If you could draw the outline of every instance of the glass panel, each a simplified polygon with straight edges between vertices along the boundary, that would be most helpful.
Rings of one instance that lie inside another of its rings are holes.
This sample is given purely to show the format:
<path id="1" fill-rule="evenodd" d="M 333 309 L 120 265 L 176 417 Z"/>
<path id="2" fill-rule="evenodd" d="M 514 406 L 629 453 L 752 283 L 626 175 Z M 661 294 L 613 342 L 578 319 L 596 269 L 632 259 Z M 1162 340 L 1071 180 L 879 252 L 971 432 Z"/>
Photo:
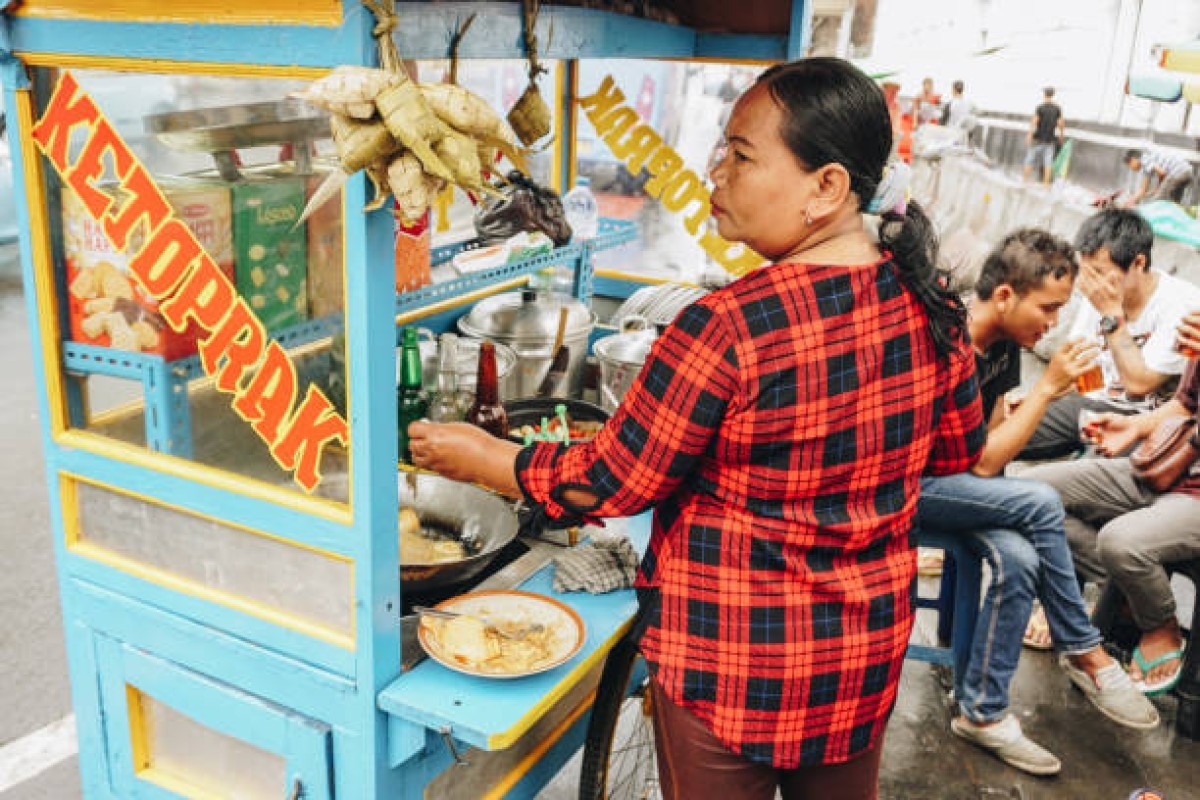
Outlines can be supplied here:
<path id="1" fill-rule="evenodd" d="M 759 66 L 657 61 L 596 59 L 579 62 L 579 97 L 593 95 L 609 75 L 624 97 L 624 101 L 682 160 L 682 166 L 707 183 L 707 174 L 733 103 L 765 67 Z M 596 269 L 612 269 L 685 282 L 726 279 L 728 274 L 698 244 L 699 235 L 684 227 L 685 213 L 671 213 L 645 190 L 653 176 L 645 165 L 634 176 L 590 122 L 587 112 L 579 110 L 575 163 L 578 175 L 588 178 L 603 217 L 636 220 L 641 233 L 641 248 L 623 248 L 597 253 Z"/>
<path id="2" fill-rule="evenodd" d="M 117 566 L 141 573 L 150 580 L 201 594 L 252 614 L 345 644 L 353 637 L 353 612 L 352 563 L 341 558 L 123 494 L 77 480 L 67 487 L 73 487 L 78 505 L 78 543 L 74 547 L 117 561 Z"/>
<path id="3" fill-rule="evenodd" d="M 286 796 L 287 764 L 285 758 L 209 728 L 149 695 L 129 687 L 130 720 L 135 742 L 145 743 L 135 770 L 139 777 L 191 796 L 204 795 L 218 797 L 277 799 Z"/>
<path id="4" fill-rule="evenodd" d="M 288 96 L 308 82 L 282 79 L 40 70 L 37 76 L 41 105 L 34 135 L 44 155 L 60 304 L 72 424 L 129 443 L 169 453 L 295 491 L 314 490 L 320 475 L 345 475 L 349 442 L 342 349 L 345 275 L 341 193 L 301 222 L 301 211 L 334 166 L 327 115 Z M 320 493 L 348 503 L 348 482 L 336 479 Z"/>

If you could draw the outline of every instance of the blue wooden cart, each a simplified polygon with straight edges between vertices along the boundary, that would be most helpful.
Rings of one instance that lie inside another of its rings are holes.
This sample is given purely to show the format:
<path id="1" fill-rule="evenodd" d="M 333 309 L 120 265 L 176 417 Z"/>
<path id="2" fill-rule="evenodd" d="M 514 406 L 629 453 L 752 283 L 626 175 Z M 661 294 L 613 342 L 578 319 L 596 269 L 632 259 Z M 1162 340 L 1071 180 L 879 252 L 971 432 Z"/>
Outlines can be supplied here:
<path id="1" fill-rule="evenodd" d="M 577 296 L 591 296 L 594 253 L 637 236 L 629 226 L 605 222 L 597 239 L 532 259 L 396 296 L 389 276 L 394 224 L 386 212 L 360 213 L 368 188 L 360 173 L 346 184 L 338 271 L 344 283 L 344 312 L 318 315 L 273 331 L 305 387 L 304 365 L 337 330 L 346 332 L 348 370 L 344 437 L 320 452 L 319 467 L 347 476 L 337 490 L 304 492 L 293 481 L 315 440 L 293 443 L 290 460 L 236 415 L 197 354 L 181 358 L 83 343 L 70 336 L 73 302 L 109 315 L 121 296 L 69 283 L 61 185 L 84 179 L 44 156 L 55 144 L 33 138 L 66 74 L 73 75 L 112 126 L 127 139 L 141 132 L 119 120 L 121 104 L 164 84 L 224 92 L 241 81 L 311 80 L 337 64 L 375 64 L 374 18 L 358 0 L 120 0 L 30 0 L 0 4 L 0 62 L 15 178 L 22 266 L 35 349 L 42 431 L 84 791 L 87 797 L 276 797 L 333 798 L 532 796 L 580 745 L 598 669 L 635 609 L 632 592 L 563 597 L 588 623 L 584 649 L 563 667 L 519 681 L 492 681 L 460 675 L 427 661 L 403 670 L 401 602 L 405 590 L 398 573 L 395 354 L 397 325 L 416 321 L 443 330 L 467 302 L 519 285 L 548 265 L 570 267 Z M 559 113 L 552 181 L 560 189 L 573 183 L 576 59 L 606 57 L 772 61 L 801 54 L 808 31 L 808 4 L 796 0 L 789 35 L 704 34 L 689 28 L 583 8 L 545 6 L 537 20 L 546 59 L 560 60 L 553 87 Z M 445 59 L 452 20 L 478 14 L 460 58 L 522 58 L 520 6 L 514 3 L 400 3 L 394 38 L 406 59 Z M 520 588 L 552 594 L 544 556 L 515 571 Z M 74 132 L 96 137 L 102 126 L 93 117 Z M 106 163 L 121 175 L 133 174 L 109 150 Z M 644 543 L 647 521 L 633 520 L 629 532 Z M 629 290 L 629 278 L 609 274 L 609 288 Z M 149 144 L 129 142 L 134 155 L 150 159 Z M 82 144 L 64 134 L 63 153 Z M 454 255 L 452 248 L 434 251 L 435 262 Z"/>

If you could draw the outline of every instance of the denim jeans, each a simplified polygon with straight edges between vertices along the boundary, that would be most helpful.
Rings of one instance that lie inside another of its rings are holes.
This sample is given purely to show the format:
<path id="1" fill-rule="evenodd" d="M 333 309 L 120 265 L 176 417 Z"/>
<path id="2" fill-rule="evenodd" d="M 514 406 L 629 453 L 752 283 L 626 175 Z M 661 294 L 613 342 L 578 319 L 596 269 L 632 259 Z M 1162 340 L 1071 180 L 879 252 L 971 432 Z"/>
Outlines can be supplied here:
<path id="1" fill-rule="evenodd" d="M 1035 595 L 1042 601 L 1054 647 L 1058 652 L 1077 654 L 1089 651 L 1102 642 L 1102 635 L 1090 622 L 1076 577 L 1064 529 L 1064 512 L 1058 493 L 1044 482 L 999 477 L 985 478 L 966 473 L 960 475 L 923 478 L 917 510 L 918 527 L 966 536 L 969 548 L 988 562 L 992 574 L 977 626 L 959 705 L 964 715 L 976 722 L 997 721 L 1006 714 L 1009 704 L 1009 685 L 1015 673 L 1022 648 L 1022 641 Z"/>

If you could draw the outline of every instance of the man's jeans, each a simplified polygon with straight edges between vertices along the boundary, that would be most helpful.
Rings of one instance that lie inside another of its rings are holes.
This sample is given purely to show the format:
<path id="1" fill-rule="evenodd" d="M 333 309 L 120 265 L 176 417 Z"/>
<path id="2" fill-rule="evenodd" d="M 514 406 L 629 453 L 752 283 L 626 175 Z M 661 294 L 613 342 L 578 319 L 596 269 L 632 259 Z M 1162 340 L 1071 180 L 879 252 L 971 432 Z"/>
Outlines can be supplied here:
<path id="1" fill-rule="evenodd" d="M 968 473 L 922 479 L 916 522 L 922 528 L 964 535 L 969 548 L 987 561 L 992 573 L 977 626 L 959 705 L 965 717 L 977 723 L 1003 719 L 1009 705 L 1009 685 L 1015 673 L 1035 595 L 1042 600 L 1055 650 L 1072 655 L 1087 652 L 1101 643 L 1103 636 L 1090 622 L 1076 577 L 1064 529 L 1064 512 L 1058 493 L 1044 482 L 999 477 L 985 478 Z"/>

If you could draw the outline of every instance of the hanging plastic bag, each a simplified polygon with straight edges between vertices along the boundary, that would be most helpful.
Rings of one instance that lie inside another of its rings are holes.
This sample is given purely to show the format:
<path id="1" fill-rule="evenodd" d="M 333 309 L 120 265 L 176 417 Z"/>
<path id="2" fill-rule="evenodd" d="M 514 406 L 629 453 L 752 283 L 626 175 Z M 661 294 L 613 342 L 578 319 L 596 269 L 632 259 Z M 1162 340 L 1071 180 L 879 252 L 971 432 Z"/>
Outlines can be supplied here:
<path id="1" fill-rule="evenodd" d="M 514 171 L 508 175 L 509 185 L 501 189 L 502 197 L 497 198 L 491 197 L 485 198 L 476 211 L 474 223 L 479 238 L 486 244 L 502 242 L 519 233 L 541 231 L 551 239 L 556 247 L 570 242 L 572 232 L 566 218 L 561 200 L 554 191 L 536 184 L 521 173 Z"/>

